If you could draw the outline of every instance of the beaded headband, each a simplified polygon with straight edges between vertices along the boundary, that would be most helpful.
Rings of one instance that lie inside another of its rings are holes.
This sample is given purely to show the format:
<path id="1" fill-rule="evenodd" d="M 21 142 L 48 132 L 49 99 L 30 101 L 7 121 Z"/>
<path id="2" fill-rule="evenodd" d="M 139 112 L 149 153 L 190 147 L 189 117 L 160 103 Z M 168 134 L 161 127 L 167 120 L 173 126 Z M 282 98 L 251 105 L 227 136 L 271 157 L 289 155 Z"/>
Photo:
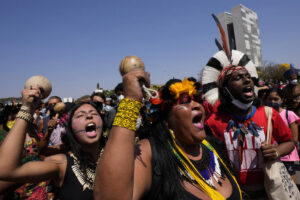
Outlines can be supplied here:
<path id="1" fill-rule="evenodd" d="M 221 72 L 218 77 L 218 86 L 221 88 L 222 87 L 224 82 L 230 75 L 239 70 L 246 70 L 248 71 L 245 67 L 241 66 L 230 65 L 230 66 L 225 67 Z"/>

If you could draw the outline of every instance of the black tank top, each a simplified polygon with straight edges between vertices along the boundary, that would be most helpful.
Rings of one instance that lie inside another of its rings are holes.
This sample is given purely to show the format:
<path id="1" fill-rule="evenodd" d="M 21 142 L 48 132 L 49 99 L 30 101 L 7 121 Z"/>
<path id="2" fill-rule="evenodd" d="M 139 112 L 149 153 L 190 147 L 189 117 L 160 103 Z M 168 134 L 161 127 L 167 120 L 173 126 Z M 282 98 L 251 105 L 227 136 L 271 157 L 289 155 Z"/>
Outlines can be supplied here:
<path id="1" fill-rule="evenodd" d="M 162 177 L 162 169 L 160 169 L 159 164 L 160 163 L 155 162 L 157 156 L 159 156 L 159 155 L 156 148 L 155 149 L 155 144 L 152 137 L 148 138 L 150 143 L 152 154 L 151 165 L 152 163 L 152 182 L 150 190 L 143 198 L 143 200 L 162 199 L 164 198 L 161 196 L 162 192 L 161 184 L 163 180 Z M 240 195 L 238 187 L 236 183 L 228 172 L 224 168 L 222 164 L 220 163 L 224 171 L 232 186 L 232 193 L 230 197 L 226 199 L 229 200 L 241 200 Z M 190 193 L 184 189 L 183 188 L 185 198 L 183 199 L 188 200 L 202 200 Z M 180 199 L 182 198 L 177 198 Z"/>
<path id="2" fill-rule="evenodd" d="M 72 169 L 73 164 L 74 166 L 74 161 L 72 157 L 71 158 L 69 154 L 66 154 L 67 160 L 67 166 L 63 184 L 59 191 L 58 198 L 61 200 L 93 200 L 93 191 L 87 188 L 86 187 L 84 191 L 83 188 L 83 187 L 74 173 Z"/>

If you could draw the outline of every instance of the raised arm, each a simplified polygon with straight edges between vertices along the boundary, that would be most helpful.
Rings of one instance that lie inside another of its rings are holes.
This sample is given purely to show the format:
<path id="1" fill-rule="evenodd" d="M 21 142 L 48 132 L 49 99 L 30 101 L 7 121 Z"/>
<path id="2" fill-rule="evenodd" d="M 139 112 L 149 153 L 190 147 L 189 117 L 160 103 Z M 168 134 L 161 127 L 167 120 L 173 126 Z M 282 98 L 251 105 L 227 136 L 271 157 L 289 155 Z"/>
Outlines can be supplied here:
<path id="1" fill-rule="evenodd" d="M 131 125 L 135 126 L 141 105 L 141 103 L 143 96 L 139 81 L 140 77 L 148 80 L 147 74 L 141 70 L 134 70 L 123 76 L 124 93 L 125 99 L 120 103 L 113 126 L 111 130 L 110 135 L 103 154 L 98 163 L 95 180 L 94 193 L 95 199 L 138 199 L 150 188 L 151 182 L 151 153 L 150 146 L 148 141 L 141 141 L 136 147 L 137 157 L 135 157 L 135 147 L 134 149 L 135 132 Z M 128 124 L 125 120 L 129 120 Z"/>
<path id="2" fill-rule="evenodd" d="M 20 111 L 17 116 L 16 122 L 9 132 L 7 136 L 1 146 L 0 151 L 0 180 L 10 181 L 22 183 L 29 182 L 38 182 L 42 180 L 46 180 L 59 175 L 59 169 L 58 165 L 54 163 L 42 162 L 29 162 L 23 165 L 20 165 L 21 161 L 23 148 L 25 140 L 26 133 L 28 129 L 29 123 L 31 122 L 33 113 L 35 108 L 38 104 L 40 97 L 40 89 L 36 87 L 32 89 L 24 89 L 22 92 L 22 107 Z"/>

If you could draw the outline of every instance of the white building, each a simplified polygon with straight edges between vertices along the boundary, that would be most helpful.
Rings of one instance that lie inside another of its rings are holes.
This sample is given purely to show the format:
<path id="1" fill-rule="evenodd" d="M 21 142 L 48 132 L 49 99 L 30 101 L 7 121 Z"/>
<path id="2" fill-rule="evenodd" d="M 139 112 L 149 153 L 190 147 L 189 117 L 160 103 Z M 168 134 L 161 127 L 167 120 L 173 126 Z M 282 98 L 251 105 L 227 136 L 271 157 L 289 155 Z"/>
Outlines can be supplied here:
<path id="1" fill-rule="evenodd" d="M 256 13 L 243 5 L 240 4 L 232 8 L 232 13 L 226 12 L 221 13 L 217 16 L 227 36 L 230 48 L 238 50 L 248 55 L 249 58 L 253 61 L 256 66 L 262 66 L 262 59 L 261 50 L 260 35 L 258 25 L 258 18 Z"/>

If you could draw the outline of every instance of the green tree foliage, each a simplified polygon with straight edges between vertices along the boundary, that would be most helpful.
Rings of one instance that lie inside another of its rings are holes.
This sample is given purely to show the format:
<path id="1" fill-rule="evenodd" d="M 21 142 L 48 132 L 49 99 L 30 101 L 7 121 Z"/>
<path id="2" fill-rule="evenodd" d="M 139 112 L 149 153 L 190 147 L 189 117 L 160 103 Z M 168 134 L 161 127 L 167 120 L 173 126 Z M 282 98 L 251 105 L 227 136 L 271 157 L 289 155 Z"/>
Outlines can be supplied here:
<path id="1" fill-rule="evenodd" d="M 104 90 L 103 92 L 106 97 L 108 97 L 113 94 L 114 94 L 114 90 Z"/>
<path id="2" fill-rule="evenodd" d="M 265 61 L 263 67 L 257 67 L 257 71 L 258 73 L 259 79 L 269 82 L 273 82 L 274 83 L 280 81 L 284 81 L 286 80 L 283 75 L 286 70 L 288 70 L 288 68 L 286 65 L 269 62 Z"/>

